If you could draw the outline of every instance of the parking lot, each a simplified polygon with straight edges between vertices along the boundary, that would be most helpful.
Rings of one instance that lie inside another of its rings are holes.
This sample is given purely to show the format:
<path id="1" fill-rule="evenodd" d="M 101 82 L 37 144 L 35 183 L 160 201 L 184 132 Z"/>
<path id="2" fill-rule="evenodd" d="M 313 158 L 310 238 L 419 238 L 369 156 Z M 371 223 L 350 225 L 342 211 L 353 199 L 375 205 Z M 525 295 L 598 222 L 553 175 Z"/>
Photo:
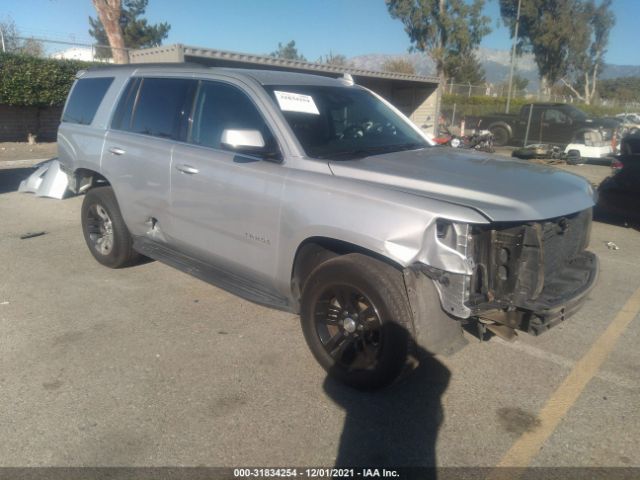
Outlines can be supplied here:
<path id="1" fill-rule="evenodd" d="M 466 332 L 468 345 L 451 356 L 435 358 L 407 380 L 378 393 L 359 393 L 330 381 L 307 349 L 296 316 L 257 306 L 154 261 L 120 271 L 103 268 L 91 256 L 81 235 L 79 213 L 82 197 L 58 201 L 15 192 L 18 180 L 29 174 L 28 162 L 0 162 L 0 396 L 0 460 L 3 466 L 282 466 L 352 464 L 360 465 L 515 466 L 640 466 L 640 348 L 640 291 L 640 231 L 623 225 L 594 222 L 590 247 L 601 259 L 599 283 L 580 313 L 540 337 L 521 336 L 512 344 L 494 337 L 485 343 Z M 596 182 L 610 171 L 606 166 L 566 167 Z M 23 240 L 24 233 L 43 233 Z"/>

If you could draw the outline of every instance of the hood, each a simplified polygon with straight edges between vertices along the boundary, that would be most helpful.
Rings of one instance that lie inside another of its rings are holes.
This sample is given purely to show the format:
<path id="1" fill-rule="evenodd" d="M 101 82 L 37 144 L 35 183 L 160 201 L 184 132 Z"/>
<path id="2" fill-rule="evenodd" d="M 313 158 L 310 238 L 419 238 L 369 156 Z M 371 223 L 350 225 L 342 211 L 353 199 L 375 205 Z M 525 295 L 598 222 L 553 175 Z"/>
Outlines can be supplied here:
<path id="1" fill-rule="evenodd" d="M 581 177 L 558 169 L 466 150 L 458 150 L 442 147 L 431 147 L 419 150 L 398 152 L 345 161 L 330 161 L 329 165 L 334 175 L 384 185 L 413 194 L 470 207 L 480 212 L 493 221 L 531 221 L 552 218 L 576 212 L 593 206 L 593 190 L 590 184 Z"/>

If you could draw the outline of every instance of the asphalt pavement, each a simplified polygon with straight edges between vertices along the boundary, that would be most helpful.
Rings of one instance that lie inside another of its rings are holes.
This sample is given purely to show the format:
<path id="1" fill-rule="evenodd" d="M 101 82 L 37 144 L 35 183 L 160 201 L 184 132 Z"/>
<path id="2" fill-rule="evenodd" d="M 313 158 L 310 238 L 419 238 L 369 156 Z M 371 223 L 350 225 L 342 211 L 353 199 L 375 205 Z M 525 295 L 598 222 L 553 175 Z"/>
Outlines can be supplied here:
<path id="1" fill-rule="evenodd" d="M 597 286 L 579 314 L 538 338 L 522 334 L 513 344 L 494 338 L 484 343 L 467 333 L 468 345 L 453 355 L 433 358 L 406 381 L 378 393 L 359 393 L 330 381 L 308 352 L 296 316 L 257 306 L 155 261 L 118 271 L 104 268 L 89 254 L 81 233 L 79 215 L 82 197 L 58 201 L 15 192 L 17 182 L 31 171 L 20 164 L 0 171 L 0 466 L 331 466 L 336 463 L 491 467 L 522 463 L 534 466 L 640 466 L 640 349 L 640 292 L 640 232 L 624 226 L 595 222 L 589 247 L 600 256 L 601 272 Z M 26 233 L 43 233 L 23 240 Z"/>

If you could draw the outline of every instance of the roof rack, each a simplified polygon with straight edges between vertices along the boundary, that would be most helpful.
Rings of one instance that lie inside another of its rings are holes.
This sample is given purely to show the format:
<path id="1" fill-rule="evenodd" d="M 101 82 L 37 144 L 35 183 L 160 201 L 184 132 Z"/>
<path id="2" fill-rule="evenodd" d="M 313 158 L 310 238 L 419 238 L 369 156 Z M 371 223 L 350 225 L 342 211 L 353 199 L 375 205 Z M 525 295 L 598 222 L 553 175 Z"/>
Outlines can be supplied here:
<path id="1" fill-rule="evenodd" d="M 139 63 L 117 64 L 112 64 L 96 65 L 83 69 L 83 71 L 92 71 L 110 69 L 126 69 L 149 68 L 167 68 L 182 69 L 189 68 L 206 69 L 212 67 L 196 62 L 184 62 L 180 63 L 172 62 L 161 62 L 149 63 L 141 62 Z"/>

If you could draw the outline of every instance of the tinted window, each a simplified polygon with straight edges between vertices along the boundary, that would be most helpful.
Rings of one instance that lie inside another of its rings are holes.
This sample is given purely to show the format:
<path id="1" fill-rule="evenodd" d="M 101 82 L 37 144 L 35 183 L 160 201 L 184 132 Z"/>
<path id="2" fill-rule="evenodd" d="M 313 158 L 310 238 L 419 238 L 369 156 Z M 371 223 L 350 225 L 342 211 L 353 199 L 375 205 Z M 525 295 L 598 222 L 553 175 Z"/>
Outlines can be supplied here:
<path id="1" fill-rule="evenodd" d="M 107 90 L 113 81 L 113 77 L 104 77 L 102 78 L 95 78 L 81 79 L 76 82 L 62 117 L 62 122 L 73 123 L 88 125 L 92 122 L 96 112 Z"/>
<path id="2" fill-rule="evenodd" d="M 188 114 L 190 104 L 191 92 L 196 84 L 195 80 L 162 78 L 143 78 L 137 97 L 135 109 L 129 126 L 123 124 L 123 128 L 132 132 L 156 136 L 164 138 L 171 138 L 175 139 L 179 137 L 179 127 Z"/>
<path id="3" fill-rule="evenodd" d="M 562 111 L 555 109 L 549 109 L 544 112 L 543 121 L 551 123 L 560 124 L 569 123 L 568 118 Z"/>
<path id="4" fill-rule="evenodd" d="M 120 99 L 112 121 L 111 128 L 122 130 L 127 130 L 130 128 L 133 109 L 138 90 L 142 78 L 131 78 L 129 81 Z"/>
<path id="5" fill-rule="evenodd" d="M 216 148 L 221 148 L 220 140 L 224 129 L 247 129 L 260 130 L 267 146 L 275 146 L 275 141 L 268 127 L 253 102 L 242 91 L 235 87 L 226 84 L 213 82 L 202 82 L 197 94 L 193 118 L 193 123 L 190 134 L 189 141 L 196 144 Z"/>

